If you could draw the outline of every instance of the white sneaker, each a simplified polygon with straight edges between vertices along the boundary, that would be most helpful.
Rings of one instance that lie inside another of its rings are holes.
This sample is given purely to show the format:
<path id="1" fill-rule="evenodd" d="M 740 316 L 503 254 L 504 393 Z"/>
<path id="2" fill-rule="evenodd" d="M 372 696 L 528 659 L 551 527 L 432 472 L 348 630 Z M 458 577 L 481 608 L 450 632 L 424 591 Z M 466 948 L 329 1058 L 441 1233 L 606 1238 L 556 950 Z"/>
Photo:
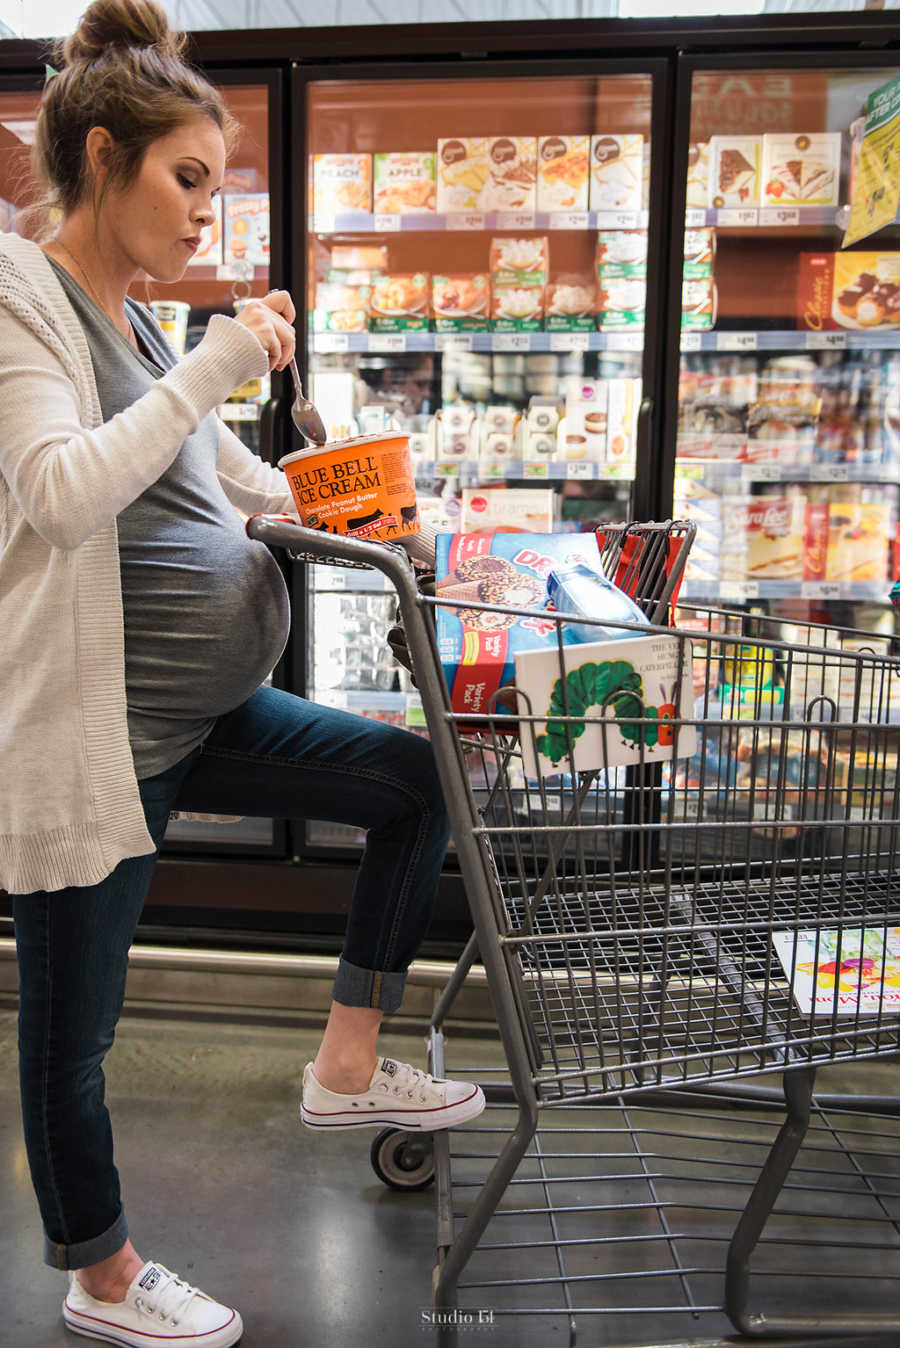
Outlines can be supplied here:
<path id="1" fill-rule="evenodd" d="M 302 1122 L 309 1127 L 342 1129 L 394 1125 L 404 1129 L 430 1131 L 458 1126 L 480 1114 L 486 1105 L 482 1089 L 475 1083 L 436 1079 L 421 1070 L 389 1058 L 382 1058 L 377 1066 L 366 1091 L 358 1095 L 335 1093 L 324 1088 L 314 1074 L 312 1064 L 307 1065 L 304 1072 L 301 1111 Z"/>
<path id="2" fill-rule="evenodd" d="M 70 1274 L 70 1287 L 62 1308 L 65 1324 L 76 1334 L 129 1348 L 229 1348 L 241 1338 L 243 1327 L 238 1311 L 219 1304 L 198 1289 L 188 1285 L 160 1264 L 151 1261 L 145 1264 L 130 1285 L 122 1303 L 109 1303 L 95 1299 L 84 1290 L 74 1273 Z"/>

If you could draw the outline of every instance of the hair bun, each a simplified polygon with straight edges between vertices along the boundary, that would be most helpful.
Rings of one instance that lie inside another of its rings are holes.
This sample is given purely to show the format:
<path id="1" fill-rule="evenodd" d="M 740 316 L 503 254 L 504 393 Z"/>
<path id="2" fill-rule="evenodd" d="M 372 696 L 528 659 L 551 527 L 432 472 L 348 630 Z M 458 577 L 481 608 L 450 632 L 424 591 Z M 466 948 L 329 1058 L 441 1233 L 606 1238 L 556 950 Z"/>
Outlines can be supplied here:
<path id="1" fill-rule="evenodd" d="M 93 0 L 84 13 L 74 34 L 65 39 L 58 54 L 66 65 L 93 61 L 111 48 L 138 48 L 156 46 L 162 47 L 176 56 L 180 55 L 186 43 L 184 35 L 171 29 L 167 15 L 156 0 Z"/>

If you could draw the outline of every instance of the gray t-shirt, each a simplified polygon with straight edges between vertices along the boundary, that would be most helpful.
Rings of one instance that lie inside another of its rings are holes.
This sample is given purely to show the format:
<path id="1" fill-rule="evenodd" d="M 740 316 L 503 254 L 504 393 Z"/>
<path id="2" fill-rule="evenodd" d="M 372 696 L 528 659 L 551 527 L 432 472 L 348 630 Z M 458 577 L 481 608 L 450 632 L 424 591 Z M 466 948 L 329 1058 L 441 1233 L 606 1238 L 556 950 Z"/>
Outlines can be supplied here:
<path id="1" fill-rule="evenodd" d="M 284 650 L 290 622 L 288 597 L 281 572 L 266 546 L 247 538 L 242 520 L 224 493 L 216 473 L 219 434 L 217 418 L 211 413 L 185 441 L 170 468 L 117 518 L 124 616 L 125 672 L 129 736 L 138 779 L 154 775 L 175 764 L 208 735 L 216 718 L 240 705 L 266 678 Z M 140 398 L 177 359 L 149 310 L 129 299 L 126 306 L 142 350 L 137 352 L 61 265 L 50 259 L 86 335 L 105 422 Z"/>

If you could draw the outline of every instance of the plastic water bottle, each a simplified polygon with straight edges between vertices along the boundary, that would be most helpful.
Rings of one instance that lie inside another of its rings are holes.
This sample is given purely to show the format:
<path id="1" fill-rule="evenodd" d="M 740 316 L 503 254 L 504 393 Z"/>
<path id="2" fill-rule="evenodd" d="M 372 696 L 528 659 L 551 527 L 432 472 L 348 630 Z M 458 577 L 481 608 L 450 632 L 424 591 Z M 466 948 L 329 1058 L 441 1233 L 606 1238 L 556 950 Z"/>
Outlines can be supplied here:
<path id="1" fill-rule="evenodd" d="M 563 613 L 575 613 L 594 620 L 631 623 L 648 626 L 646 616 L 628 596 L 605 577 L 581 561 L 555 567 L 550 571 L 547 581 L 548 596 L 555 609 Z M 561 627 L 571 642 L 587 642 L 634 638 L 638 633 L 616 627 L 605 627 L 566 622 Z"/>

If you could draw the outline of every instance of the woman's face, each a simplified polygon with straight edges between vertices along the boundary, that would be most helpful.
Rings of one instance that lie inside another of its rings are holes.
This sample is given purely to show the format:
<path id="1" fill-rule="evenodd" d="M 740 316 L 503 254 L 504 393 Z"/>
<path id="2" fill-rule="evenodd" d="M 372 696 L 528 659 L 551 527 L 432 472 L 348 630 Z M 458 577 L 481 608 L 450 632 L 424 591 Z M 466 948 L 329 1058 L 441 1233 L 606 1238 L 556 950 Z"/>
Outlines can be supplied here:
<path id="1" fill-rule="evenodd" d="M 200 114 L 172 132 L 151 143 L 145 154 L 136 180 L 126 188 L 111 187 L 101 206 L 101 219 L 108 242 L 117 250 L 122 262 L 160 282 L 178 281 L 199 244 L 201 229 L 214 220 L 213 197 L 221 190 L 225 169 L 225 147 L 221 131 L 211 119 Z"/>

